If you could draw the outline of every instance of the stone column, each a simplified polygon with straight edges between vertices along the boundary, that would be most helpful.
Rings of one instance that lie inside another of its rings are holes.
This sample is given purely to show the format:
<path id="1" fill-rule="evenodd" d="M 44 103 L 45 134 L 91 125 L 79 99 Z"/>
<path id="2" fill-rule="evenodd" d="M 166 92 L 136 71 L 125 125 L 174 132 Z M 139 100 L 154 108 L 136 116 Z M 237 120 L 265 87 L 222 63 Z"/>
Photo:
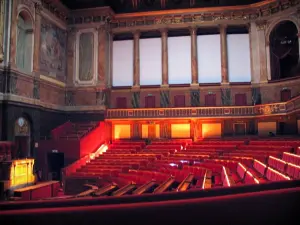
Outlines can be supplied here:
<path id="1" fill-rule="evenodd" d="M 228 75 L 228 68 L 227 51 L 227 42 L 226 25 L 221 25 L 220 28 L 220 34 L 221 52 L 221 69 L 222 83 L 225 84 L 229 82 Z"/>
<path id="2" fill-rule="evenodd" d="M 197 47 L 197 29 L 196 27 L 192 27 L 190 30 L 191 34 L 191 63 L 192 81 L 192 85 L 198 85 L 198 64 Z"/>
<path id="3" fill-rule="evenodd" d="M 4 12 L 5 2 L 4 0 L 0 0 L 0 63 L 2 63 L 4 59 L 4 44 L 3 46 L 4 40 Z"/>
<path id="4" fill-rule="evenodd" d="M 35 15 L 34 34 L 34 43 L 33 62 L 33 71 L 35 76 L 38 76 L 39 74 L 40 66 L 39 68 L 40 60 L 40 43 L 41 25 L 41 17 L 42 5 L 38 3 L 35 3 Z"/>
<path id="5" fill-rule="evenodd" d="M 106 51 L 105 52 L 106 48 L 105 47 L 107 43 L 106 42 L 106 31 L 104 27 L 100 27 L 99 29 L 98 27 L 98 83 L 101 88 L 103 88 L 105 87 L 105 83 L 106 73 Z"/>
<path id="6" fill-rule="evenodd" d="M 10 53 L 9 62 L 12 68 L 16 68 L 16 56 L 17 38 L 17 34 L 16 36 L 17 28 L 17 16 L 18 18 L 17 11 L 17 7 L 18 1 L 12 1 L 11 23 L 11 27 L 10 44 Z"/>
<path id="7" fill-rule="evenodd" d="M 168 36 L 167 31 L 168 30 L 165 29 L 161 30 L 162 40 L 162 86 L 168 86 L 168 42 L 167 40 Z"/>
<path id="8" fill-rule="evenodd" d="M 139 47 L 140 33 L 141 32 L 138 31 L 134 32 L 134 67 L 133 82 L 133 86 L 135 87 L 139 87 L 140 85 L 140 54 Z"/>
<path id="9" fill-rule="evenodd" d="M 259 47 L 259 52 L 260 70 L 260 82 L 263 83 L 267 82 L 268 80 L 267 67 L 267 63 L 266 44 L 266 39 L 265 35 L 266 29 L 266 21 L 259 21 L 256 23 L 257 31 L 257 35 Z"/>

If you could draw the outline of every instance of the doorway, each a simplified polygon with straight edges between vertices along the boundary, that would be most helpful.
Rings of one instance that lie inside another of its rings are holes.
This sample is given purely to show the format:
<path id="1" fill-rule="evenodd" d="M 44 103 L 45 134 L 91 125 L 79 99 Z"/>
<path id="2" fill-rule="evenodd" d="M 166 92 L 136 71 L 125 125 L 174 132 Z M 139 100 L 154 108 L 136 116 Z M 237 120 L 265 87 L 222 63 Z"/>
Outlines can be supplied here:
<path id="1" fill-rule="evenodd" d="M 244 123 L 235 123 L 234 126 L 234 134 L 237 136 L 242 136 L 246 135 L 246 124 Z"/>
<path id="2" fill-rule="evenodd" d="M 15 137 L 16 151 L 16 155 L 15 157 L 19 159 L 25 158 L 29 158 L 30 156 L 30 138 L 27 136 L 17 136 Z"/>
<path id="3" fill-rule="evenodd" d="M 48 168 L 48 179 L 51 180 L 60 180 L 61 178 L 61 171 L 63 167 L 64 169 L 64 153 L 55 152 L 51 152 L 47 154 Z"/>

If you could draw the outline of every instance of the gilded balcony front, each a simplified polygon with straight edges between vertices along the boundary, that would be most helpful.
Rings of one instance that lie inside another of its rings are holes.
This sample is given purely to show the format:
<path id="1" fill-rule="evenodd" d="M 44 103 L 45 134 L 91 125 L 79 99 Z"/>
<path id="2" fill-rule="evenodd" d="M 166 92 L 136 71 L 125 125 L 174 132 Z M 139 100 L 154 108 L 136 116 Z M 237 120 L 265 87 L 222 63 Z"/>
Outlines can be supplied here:
<path id="1" fill-rule="evenodd" d="M 252 106 L 235 106 L 213 107 L 196 107 L 174 108 L 151 108 L 129 109 L 108 109 L 106 112 L 106 119 L 110 120 L 117 119 L 140 119 L 155 118 L 157 119 L 172 118 L 229 118 L 234 117 L 239 118 L 267 116 L 286 115 L 291 114 L 295 112 L 300 109 L 300 97 L 297 97 L 287 102 L 279 103 L 267 104 Z"/>

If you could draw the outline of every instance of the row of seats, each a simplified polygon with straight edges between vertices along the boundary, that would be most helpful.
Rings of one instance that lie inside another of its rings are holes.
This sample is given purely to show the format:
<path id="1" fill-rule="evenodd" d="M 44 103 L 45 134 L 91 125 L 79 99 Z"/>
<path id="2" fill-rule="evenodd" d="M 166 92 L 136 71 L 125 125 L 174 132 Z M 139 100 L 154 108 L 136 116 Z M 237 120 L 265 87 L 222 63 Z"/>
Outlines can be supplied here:
<path id="1" fill-rule="evenodd" d="M 288 152 L 284 152 L 283 155 L 282 159 L 287 162 L 297 165 L 299 165 L 300 167 L 300 155 L 293 154 Z"/>
<path id="2" fill-rule="evenodd" d="M 290 180 L 290 177 L 287 176 L 282 173 L 278 172 L 277 170 L 273 169 L 272 168 L 257 160 L 254 160 L 254 162 L 253 167 L 263 176 L 268 180 L 271 181 L 275 181 Z"/>

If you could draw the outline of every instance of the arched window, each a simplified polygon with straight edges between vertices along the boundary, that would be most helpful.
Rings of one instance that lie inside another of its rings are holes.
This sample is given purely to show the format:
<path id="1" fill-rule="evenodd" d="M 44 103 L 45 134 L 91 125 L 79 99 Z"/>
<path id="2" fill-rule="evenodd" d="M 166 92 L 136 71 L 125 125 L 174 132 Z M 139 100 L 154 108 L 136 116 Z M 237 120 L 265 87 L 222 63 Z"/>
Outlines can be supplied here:
<path id="1" fill-rule="evenodd" d="M 298 31 L 296 26 L 293 22 L 289 21 L 282 21 L 274 27 L 270 34 L 269 38 L 270 46 L 270 57 L 271 75 L 271 79 L 275 80 L 299 76 L 300 72 L 298 63 L 299 59 L 299 50 Z"/>
<path id="2" fill-rule="evenodd" d="M 18 16 L 17 23 L 17 36 L 16 57 L 16 62 L 17 68 L 21 71 L 25 73 L 29 73 L 32 71 L 33 49 L 33 22 L 28 12 L 24 11 L 21 11 Z"/>

